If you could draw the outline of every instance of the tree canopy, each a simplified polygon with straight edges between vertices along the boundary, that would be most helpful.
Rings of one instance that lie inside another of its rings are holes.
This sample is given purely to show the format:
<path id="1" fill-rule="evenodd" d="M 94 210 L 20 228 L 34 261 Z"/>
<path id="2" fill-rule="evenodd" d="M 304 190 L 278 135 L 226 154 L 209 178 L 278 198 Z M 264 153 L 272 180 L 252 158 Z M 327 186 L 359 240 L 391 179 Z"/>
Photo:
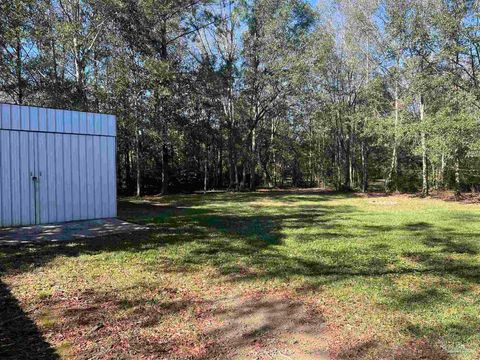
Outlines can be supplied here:
<path id="1" fill-rule="evenodd" d="M 118 117 L 118 179 L 120 192 L 127 194 L 161 193 L 207 189 L 253 190 L 261 186 L 326 186 L 347 190 L 421 191 L 425 195 L 433 188 L 450 188 L 457 192 L 478 190 L 480 182 L 480 22 L 478 2 L 467 0 L 344 0 L 311 2 L 302 0 L 12 0 L 0 2 L 0 101 L 21 104 L 112 113 Z"/>

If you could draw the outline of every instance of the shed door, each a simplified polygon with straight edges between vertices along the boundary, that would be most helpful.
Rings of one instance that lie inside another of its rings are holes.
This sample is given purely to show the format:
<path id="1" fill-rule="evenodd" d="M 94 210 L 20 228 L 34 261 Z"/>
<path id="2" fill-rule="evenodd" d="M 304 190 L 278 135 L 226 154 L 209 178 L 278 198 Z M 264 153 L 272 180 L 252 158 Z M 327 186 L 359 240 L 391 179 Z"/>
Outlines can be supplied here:
<path id="1" fill-rule="evenodd" d="M 38 154 L 39 196 L 39 220 L 41 224 L 79 220 L 90 219 L 95 217 L 88 213 L 89 199 L 87 188 L 87 183 L 91 177 L 87 170 L 87 162 L 86 158 L 87 148 L 86 143 L 88 136 L 56 133 L 40 133 L 38 140 Z"/>
<path id="2" fill-rule="evenodd" d="M 116 216 L 115 171 L 115 141 L 114 137 L 71 134 L 46 133 L 39 133 L 37 152 L 38 196 L 39 222 L 43 224 L 50 223 L 112 217 Z"/>
<path id="3" fill-rule="evenodd" d="M 36 211 L 38 198 L 38 191 L 35 174 L 36 162 L 37 134 L 23 131 L 7 130 L 0 130 L 0 226 L 10 226 L 29 225 L 38 223 L 39 219 Z"/>

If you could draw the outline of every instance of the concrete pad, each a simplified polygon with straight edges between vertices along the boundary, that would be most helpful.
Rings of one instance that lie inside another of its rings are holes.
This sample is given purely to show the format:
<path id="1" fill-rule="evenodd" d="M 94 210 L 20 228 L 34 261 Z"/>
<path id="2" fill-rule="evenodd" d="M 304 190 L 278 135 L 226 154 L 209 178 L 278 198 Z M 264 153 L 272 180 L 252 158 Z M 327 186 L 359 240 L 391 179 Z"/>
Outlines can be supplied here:
<path id="1" fill-rule="evenodd" d="M 146 230 L 149 227 L 131 223 L 119 219 L 111 218 L 109 219 L 93 220 L 63 223 L 58 224 L 27 226 L 29 227 L 0 228 L 0 245 L 13 245 L 25 243 L 31 243 L 47 241 L 67 241 L 76 240 L 84 238 L 90 238 L 127 232 Z"/>

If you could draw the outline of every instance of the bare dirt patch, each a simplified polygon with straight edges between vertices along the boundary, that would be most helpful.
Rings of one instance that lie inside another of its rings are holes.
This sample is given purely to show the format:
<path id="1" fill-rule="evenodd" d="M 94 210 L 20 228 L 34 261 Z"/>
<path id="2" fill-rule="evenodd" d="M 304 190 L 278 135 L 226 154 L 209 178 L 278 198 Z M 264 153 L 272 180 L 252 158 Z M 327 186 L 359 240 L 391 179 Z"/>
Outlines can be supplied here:
<path id="1" fill-rule="evenodd" d="M 216 340 L 215 358 L 246 359 L 327 359 L 327 341 L 325 340 L 323 319 L 315 310 L 304 303 L 278 294 L 256 294 L 248 297 L 234 297 L 222 300 L 218 305 L 215 316 L 219 322 L 214 326 L 208 329 L 207 333 Z"/>

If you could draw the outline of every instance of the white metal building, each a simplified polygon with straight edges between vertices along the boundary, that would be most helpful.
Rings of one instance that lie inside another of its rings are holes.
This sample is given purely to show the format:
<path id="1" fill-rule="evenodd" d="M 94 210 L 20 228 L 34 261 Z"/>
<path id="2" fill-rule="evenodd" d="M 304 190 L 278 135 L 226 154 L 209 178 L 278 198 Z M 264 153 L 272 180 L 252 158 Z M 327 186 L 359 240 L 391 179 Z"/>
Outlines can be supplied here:
<path id="1" fill-rule="evenodd" d="M 116 167 L 115 163 L 116 129 L 116 116 L 110 115 L 5 104 L 0 104 L 0 227 L 63 222 L 70 221 L 116 217 Z"/>

